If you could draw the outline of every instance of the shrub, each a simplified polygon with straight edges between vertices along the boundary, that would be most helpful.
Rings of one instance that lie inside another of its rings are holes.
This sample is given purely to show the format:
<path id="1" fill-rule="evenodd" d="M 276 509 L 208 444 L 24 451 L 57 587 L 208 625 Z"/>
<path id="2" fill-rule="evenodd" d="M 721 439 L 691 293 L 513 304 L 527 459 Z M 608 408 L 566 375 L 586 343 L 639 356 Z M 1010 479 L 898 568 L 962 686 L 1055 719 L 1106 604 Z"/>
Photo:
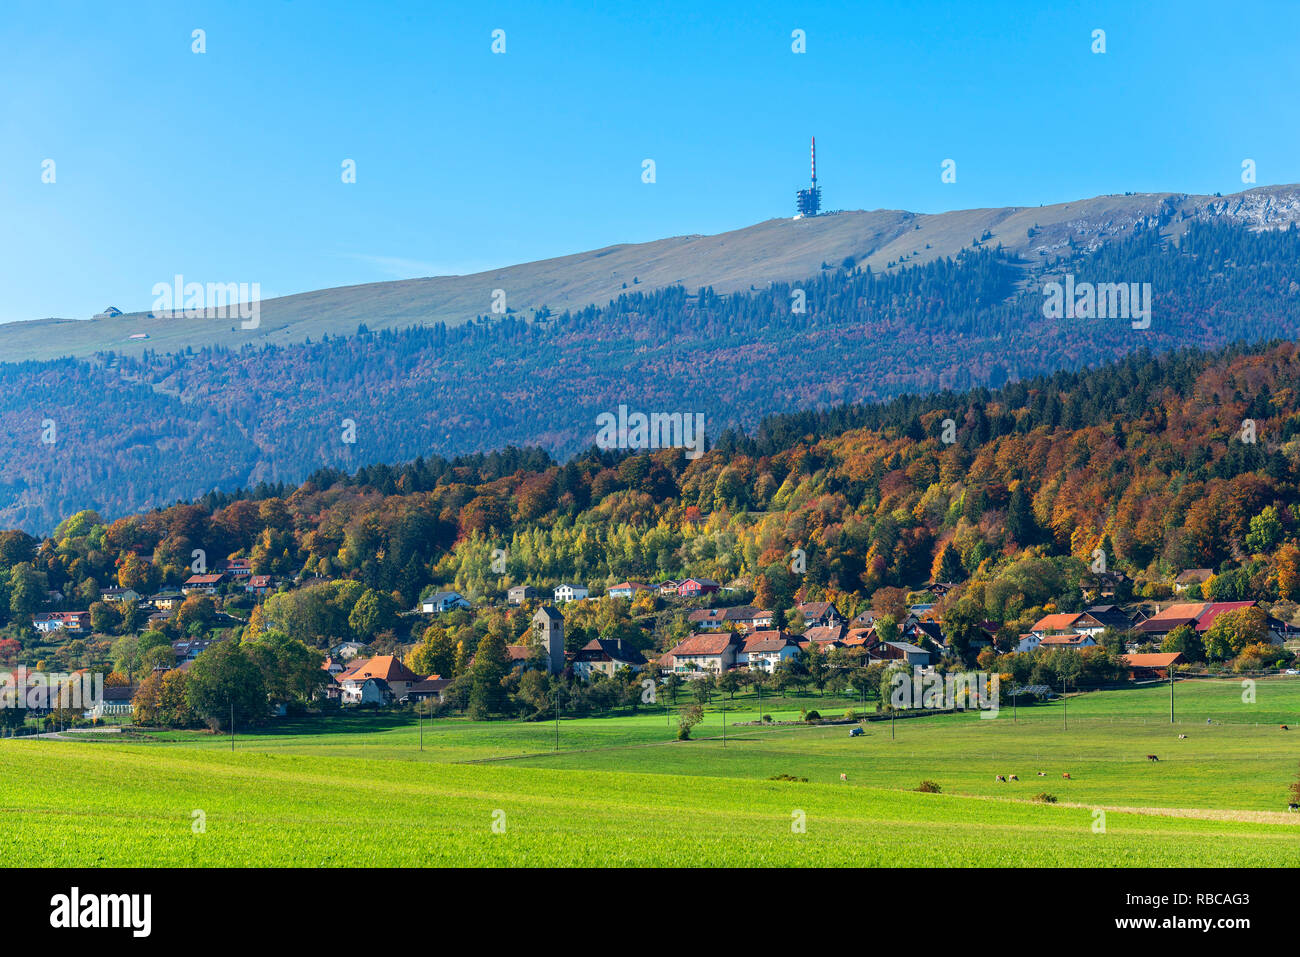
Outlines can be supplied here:
<path id="1" fill-rule="evenodd" d="M 1052 804 L 1057 803 L 1057 798 L 1056 796 L 1046 792 L 1040 792 L 1033 800 L 1041 803 Z"/>
<path id="2" fill-rule="evenodd" d="M 769 778 L 769 780 L 778 781 L 805 782 L 809 780 L 805 777 L 797 777 L 786 773 L 782 773 Z"/>
<path id="3" fill-rule="evenodd" d="M 814 710 L 806 712 L 805 721 L 810 723 L 820 721 L 821 717 L 818 711 Z"/>
<path id="4" fill-rule="evenodd" d="M 923 780 L 919 786 L 915 790 L 922 793 L 941 793 L 941 786 L 930 780 Z"/>

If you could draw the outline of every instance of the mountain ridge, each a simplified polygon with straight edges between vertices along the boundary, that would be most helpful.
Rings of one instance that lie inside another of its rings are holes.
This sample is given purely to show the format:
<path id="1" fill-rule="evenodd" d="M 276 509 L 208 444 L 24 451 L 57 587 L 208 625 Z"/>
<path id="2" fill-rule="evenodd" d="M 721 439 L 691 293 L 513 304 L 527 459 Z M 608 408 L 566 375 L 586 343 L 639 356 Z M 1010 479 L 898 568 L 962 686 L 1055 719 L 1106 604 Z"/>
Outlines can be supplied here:
<path id="1" fill-rule="evenodd" d="M 154 319 L 139 311 L 92 320 L 53 318 L 0 324 L 0 362 L 85 357 L 104 350 L 137 356 L 147 352 L 175 353 L 194 348 L 299 343 L 329 335 L 352 335 L 361 324 L 376 331 L 442 324 L 455 327 L 492 314 L 493 290 L 504 289 L 507 314 L 531 321 L 561 311 L 606 304 L 629 290 L 649 291 L 679 285 L 691 290 L 707 286 L 722 294 L 759 290 L 774 282 L 796 282 L 851 258 L 858 267 L 884 272 L 953 256 L 979 241 L 1003 247 L 1032 263 L 1068 247 L 1089 251 L 1142 225 L 1160 224 L 1168 235 L 1178 235 L 1189 221 L 1220 220 L 1253 229 L 1278 229 L 1300 221 L 1300 184 L 1255 187 L 1229 196 L 1174 193 L 1111 194 L 1046 206 L 985 207 L 928 214 L 901 210 L 839 211 L 804 219 L 773 219 L 714 235 L 693 234 L 638 243 L 625 243 L 467 275 L 395 280 L 315 290 L 262 301 L 258 328 L 244 331 L 236 320 Z"/>

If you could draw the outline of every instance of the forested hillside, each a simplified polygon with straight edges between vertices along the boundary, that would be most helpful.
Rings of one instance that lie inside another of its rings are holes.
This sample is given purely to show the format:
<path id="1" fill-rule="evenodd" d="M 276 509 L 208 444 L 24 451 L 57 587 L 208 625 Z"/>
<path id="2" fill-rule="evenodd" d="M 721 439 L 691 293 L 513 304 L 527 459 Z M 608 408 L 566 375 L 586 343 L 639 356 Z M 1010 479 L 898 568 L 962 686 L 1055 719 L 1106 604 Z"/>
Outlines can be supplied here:
<path id="1" fill-rule="evenodd" d="M 5 635 L 30 640 L 30 615 L 48 607 L 47 592 L 59 590 L 78 608 L 97 599 L 100 587 L 114 583 L 144 592 L 185 580 L 196 548 L 213 562 L 228 556 L 251 557 L 254 573 L 288 577 L 299 573 L 355 581 L 352 602 L 367 594 L 393 612 L 434 587 L 454 587 L 470 597 L 499 596 L 512 584 L 577 581 L 600 589 L 615 582 L 692 575 L 739 583 L 763 607 L 782 607 L 792 599 L 833 599 L 850 614 L 893 590 L 936 580 L 962 585 L 943 602 L 959 602 L 968 620 L 992 619 L 1010 634 L 1043 609 L 1079 606 L 1099 549 L 1112 569 L 1136 579 L 1136 595 L 1166 597 L 1174 574 L 1190 566 L 1216 569 L 1207 598 L 1300 601 L 1300 347 L 1290 342 L 1209 354 L 1186 350 L 1164 357 L 1137 355 L 1095 371 L 1067 373 L 989 390 L 771 418 L 753 435 L 725 434 L 714 449 L 692 462 L 677 448 L 648 454 L 590 453 L 561 464 L 536 450 L 368 467 L 350 475 L 322 470 L 298 488 L 265 487 L 237 496 L 213 494 L 196 503 L 108 521 L 89 511 L 69 517 L 47 540 L 12 531 L 0 534 L 0 612 L 8 618 Z M 793 549 L 806 552 L 806 572 L 792 570 Z"/>
<path id="2" fill-rule="evenodd" d="M 1155 223 L 1119 241 L 1028 263 L 977 241 L 960 256 L 881 274 L 840 261 L 794 287 L 780 285 L 728 297 L 676 287 L 645 294 L 631 290 L 611 304 L 526 323 L 511 317 L 450 329 L 440 326 L 350 336 L 294 346 L 170 355 L 0 365 L 0 524 L 46 534 L 62 516 L 88 506 L 108 517 L 261 482 L 298 481 L 320 466 L 350 468 L 531 444 L 562 458 L 593 445 L 596 415 L 624 404 L 635 411 L 703 412 L 710 443 L 726 429 L 751 429 L 766 414 L 1010 382 L 1058 370 L 1094 366 L 1144 348 L 1158 354 L 1186 346 L 1212 347 L 1300 335 L 1300 287 L 1293 278 L 1300 255 L 1300 235 L 1294 228 L 1260 233 L 1224 224 L 1190 223 L 1176 243 Z M 1084 282 L 1151 282 L 1154 302 L 1149 329 L 1135 329 L 1123 319 L 1049 319 L 1043 313 L 1043 281 L 1069 272 Z M 1060 426 L 1076 426 L 1077 403 L 1062 398 Z M 799 291 L 806 297 L 806 312 L 791 309 Z M 46 420 L 57 430 L 48 443 Z"/>

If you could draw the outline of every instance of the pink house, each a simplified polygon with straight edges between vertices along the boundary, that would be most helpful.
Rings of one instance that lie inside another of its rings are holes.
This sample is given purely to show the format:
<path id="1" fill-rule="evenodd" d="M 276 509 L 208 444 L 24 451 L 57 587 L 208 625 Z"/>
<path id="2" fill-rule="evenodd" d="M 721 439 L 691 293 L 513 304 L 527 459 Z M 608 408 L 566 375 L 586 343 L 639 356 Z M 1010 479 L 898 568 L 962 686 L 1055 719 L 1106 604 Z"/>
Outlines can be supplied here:
<path id="1" fill-rule="evenodd" d="M 678 595 L 682 597 L 690 597 L 713 593 L 719 591 L 719 585 L 714 581 L 707 579 L 690 578 L 681 582 L 678 588 Z"/>

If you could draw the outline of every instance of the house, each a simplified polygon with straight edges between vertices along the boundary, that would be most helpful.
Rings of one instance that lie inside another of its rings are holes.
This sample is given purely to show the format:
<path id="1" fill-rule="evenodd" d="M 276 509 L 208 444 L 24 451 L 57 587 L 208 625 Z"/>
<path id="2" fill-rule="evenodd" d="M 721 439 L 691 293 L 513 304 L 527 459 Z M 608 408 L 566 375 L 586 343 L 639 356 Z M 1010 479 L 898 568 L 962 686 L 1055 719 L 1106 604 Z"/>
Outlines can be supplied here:
<path id="1" fill-rule="evenodd" d="M 800 637 L 803 641 L 812 642 L 821 650 L 827 651 L 835 647 L 844 647 L 843 638 L 846 630 L 843 623 L 829 626 L 819 626 L 807 628 Z"/>
<path id="2" fill-rule="evenodd" d="M 175 641 L 171 643 L 171 647 L 176 656 L 178 665 L 195 659 L 215 643 L 213 639 L 201 639 L 197 638 Z"/>
<path id="3" fill-rule="evenodd" d="M 1081 634 L 1096 636 L 1105 630 L 1105 624 L 1087 612 L 1067 612 L 1047 615 L 1037 621 L 1030 629 L 1031 633 L 1035 633 L 1042 637 L 1050 635 Z"/>
<path id="4" fill-rule="evenodd" d="M 246 558 L 238 558 L 236 559 L 230 559 L 220 564 L 217 570 L 223 572 L 231 578 L 236 580 L 251 577 L 252 573 L 251 560 Z"/>
<path id="5" fill-rule="evenodd" d="M 246 591 L 251 594 L 264 594 L 272 588 L 272 576 L 264 575 L 258 576 L 250 576 L 244 586 Z"/>
<path id="6" fill-rule="evenodd" d="M 113 715 L 129 715 L 132 711 L 132 701 L 134 694 L 134 690 L 132 686 L 119 685 L 103 687 L 101 696 L 93 708 L 84 712 L 84 717 L 90 719 Z"/>
<path id="7" fill-rule="evenodd" d="M 1069 634 L 1050 634 L 1042 636 L 1037 646 L 1041 649 L 1075 649 L 1094 646 L 1098 643 L 1091 635 L 1079 633 Z"/>
<path id="8" fill-rule="evenodd" d="M 331 650 L 331 654 L 345 661 L 356 657 L 365 647 L 363 643 L 355 641 L 346 641 L 337 645 Z"/>
<path id="9" fill-rule="evenodd" d="M 384 706 L 391 705 L 397 696 L 391 687 L 385 679 L 373 677 L 368 677 L 360 684 L 356 700 L 352 703 L 360 705 L 373 704 Z"/>
<path id="10" fill-rule="evenodd" d="M 182 593 L 186 595 L 197 593 L 211 595 L 216 593 L 218 587 L 224 580 L 224 576 L 221 572 L 212 574 L 192 575 L 182 586 Z"/>
<path id="11" fill-rule="evenodd" d="M 471 603 L 457 592 L 443 592 L 439 591 L 420 601 L 419 611 L 424 614 L 440 614 L 458 608 L 471 608 Z"/>
<path id="12" fill-rule="evenodd" d="M 643 654 L 625 643 L 620 639 L 601 639 L 597 638 L 590 641 L 573 655 L 572 664 L 574 673 L 588 678 L 593 672 L 612 677 L 620 668 L 627 667 L 635 671 L 647 663 Z"/>
<path id="13" fill-rule="evenodd" d="M 688 613 L 688 622 L 695 628 L 703 630 L 717 630 L 730 624 L 741 630 L 748 631 L 764 628 L 770 628 L 773 622 L 773 615 L 771 611 L 757 608 L 753 606 L 736 606 L 728 608 L 697 609 Z"/>
<path id="14" fill-rule="evenodd" d="M 321 666 L 332 678 L 342 673 L 346 670 L 345 664 L 337 658 L 331 655 L 326 657 Z"/>
<path id="15" fill-rule="evenodd" d="M 132 602 L 138 602 L 141 597 L 137 592 L 128 588 L 114 587 L 100 589 L 100 596 L 102 601 L 110 604 L 129 601 Z"/>
<path id="16" fill-rule="evenodd" d="M 874 644 L 877 640 L 873 626 L 863 628 L 848 628 L 842 640 L 844 647 L 849 648 L 866 647 Z"/>
<path id="17" fill-rule="evenodd" d="M 145 602 L 150 606 L 158 610 L 172 610 L 181 604 L 184 600 L 184 596 L 181 592 L 175 591 L 164 591 L 149 597 Z"/>
<path id="18" fill-rule="evenodd" d="M 738 629 L 745 631 L 753 631 L 772 628 L 774 617 L 772 610 L 759 609 L 753 606 L 738 606 L 727 610 L 726 618 L 728 622 L 734 623 Z"/>
<path id="19" fill-rule="evenodd" d="M 1085 609 L 1086 613 L 1101 623 L 1104 627 L 1120 632 L 1125 632 L 1133 627 L 1133 620 L 1119 606 L 1111 604 L 1105 605 L 1092 605 Z"/>
<path id="20" fill-rule="evenodd" d="M 694 628 L 704 630 L 718 630 L 726 624 L 728 609 L 722 608 L 695 609 L 687 615 L 688 623 Z"/>
<path id="21" fill-rule="evenodd" d="M 540 597 L 540 591 L 533 586 L 523 585 L 517 585 L 508 589 L 507 594 L 507 600 L 510 605 L 522 605 L 524 601 Z"/>
<path id="22" fill-rule="evenodd" d="M 1202 585 L 1213 576 L 1212 570 L 1207 568 L 1185 569 L 1175 578 L 1174 589 L 1176 593 L 1182 593 L 1194 585 Z"/>
<path id="23" fill-rule="evenodd" d="M 676 580 L 665 580 L 657 585 L 661 595 L 666 596 L 674 596 L 678 595 L 678 590 L 680 586 L 681 582 Z"/>
<path id="24" fill-rule="evenodd" d="M 577 600 L 582 600 L 587 598 L 589 594 L 589 590 L 585 586 L 568 583 L 562 583 L 554 589 L 553 598 L 556 603 L 562 603 Z"/>
<path id="25" fill-rule="evenodd" d="M 676 593 L 681 597 L 695 597 L 716 592 L 720 589 L 718 583 L 709 579 L 699 578 L 688 578 L 680 583 Z"/>
<path id="26" fill-rule="evenodd" d="M 889 642 L 878 642 L 868 648 L 869 658 L 876 660 L 904 660 L 909 666 L 918 667 L 926 667 L 930 665 L 932 656 L 928 651 L 907 642 L 891 641 Z"/>
<path id="27" fill-rule="evenodd" d="M 881 617 L 881 613 L 868 609 L 855 616 L 849 623 L 849 627 L 855 629 L 863 629 L 872 627 L 877 619 Z"/>
<path id="28" fill-rule="evenodd" d="M 444 679 L 437 675 L 432 675 L 409 687 L 407 698 L 412 701 L 420 701 L 431 700 L 441 703 L 444 699 L 446 690 L 452 683 L 452 679 Z"/>
<path id="29" fill-rule="evenodd" d="M 943 627 L 936 621 L 914 621 L 910 616 L 901 629 L 902 636 L 913 644 L 925 641 L 931 641 L 940 648 L 944 647 Z M 985 641 L 981 638 L 977 638 L 970 641 L 974 647 L 981 648 L 988 644 L 992 644 L 992 641 Z"/>
<path id="30" fill-rule="evenodd" d="M 805 624 L 810 628 L 842 625 L 847 621 L 832 602 L 810 602 L 798 605 L 796 610 L 803 616 Z"/>
<path id="31" fill-rule="evenodd" d="M 689 636 L 669 651 L 674 673 L 689 675 L 710 672 L 716 675 L 735 667 L 737 650 L 744 643 L 740 637 L 729 633 L 702 633 Z"/>
<path id="32" fill-rule="evenodd" d="M 798 654 L 799 646 L 783 631 L 757 631 L 747 635 L 736 655 L 736 666 L 747 668 L 752 671 L 763 671 L 770 674 L 785 660 Z"/>
<path id="33" fill-rule="evenodd" d="M 1031 632 L 1020 635 L 1018 643 L 1015 649 L 1016 653 L 1028 653 L 1036 651 L 1043 636 L 1037 633 Z"/>
<path id="34" fill-rule="evenodd" d="M 1080 581 L 1081 590 L 1085 592 L 1096 592 L 1096 597 L 1107 598 L 1113 598 L 1131 584 L 1131 580 L 1122 572 L 1112 571 L 1093 572 L 1087 571 L 1081 576 Z"/>
<path id="35" fill-rule="evenodd" d="M 404 665 L 401 660 L 390 654 L 356 661 L 336 678 L 342 690 L 342 700 L 344 704 L 359 704 L 373 699 L 376 694 L 382 699 L 384 690 L 391 693 L 393 699 L 399 700 L 406 695 L 411 687 L 422 679 Z M 375 685 L 370 690 L 371 699 L 362 699 L 366 684 L 372 679 L 379 679 L 384 682 L 383 686 Z"/>
<path id="36" fill-rule="evenodd" d="M 1180 653 L 1153 653 L 1151 654 L 1132 654 L 1120 656 L 1120 660 L 1129 667 L 1131 679 L 1135 681 L 1168 679 L 1171 669 L 1185 660 Z"/>
<path id="37" fill-rule="evenodd" d="M 613 586 L 608 589 L 608 594 L 610 597 L 632 599 L 638 591 L 648 591 L 652 590 L 648 585 L 637 582 L 624 582 Z"/>
<path id="38" fill-rule="evenodd" d="M 1136 625 L 1135 629 L 1149 641 L 1158 642 L 1180 625 L 1189 625 L 1199 633 L 1207 631 L 1218 617 L 1223 614 L 1258 607 L 1258 601 L 1176 603 Z M 1266 616 L 1270 642 L 1274 644 L 1281 644 L 1293 635 L 1294 629 L 1286 623 L 1272 616 Z"/>
<path id="39" fill-rule="evenodd" d="M 78 633 L 89 632 L 91 628 L 90 616 L 89 612 L 49 612 L 34 614 L 33 625 L 36 630 L 43 633 L 48 633 L 60 631 L 68 633 Z"/>

